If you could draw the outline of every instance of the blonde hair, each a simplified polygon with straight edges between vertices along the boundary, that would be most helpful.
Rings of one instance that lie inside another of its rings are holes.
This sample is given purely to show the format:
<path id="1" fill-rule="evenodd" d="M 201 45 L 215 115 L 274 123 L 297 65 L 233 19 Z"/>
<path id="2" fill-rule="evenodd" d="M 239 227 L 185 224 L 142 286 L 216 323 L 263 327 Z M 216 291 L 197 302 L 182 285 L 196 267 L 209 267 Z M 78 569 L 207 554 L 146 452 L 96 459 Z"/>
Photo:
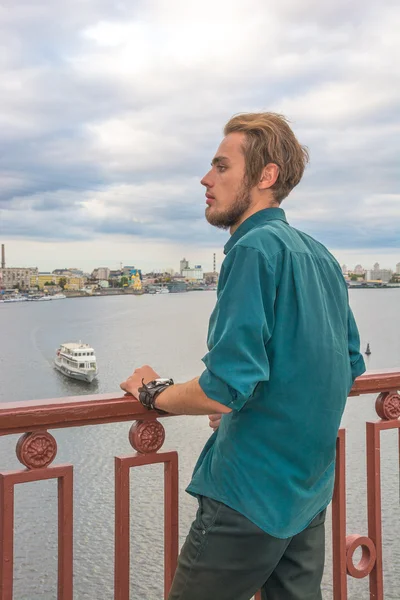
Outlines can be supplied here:
<path id="1" fill-rule="evenodd" d="M 269 162 L 278 165 L 279 171 L 277 180 L 271 188 L 276 201 L 280 203 L 300 181 L 309 158 L 308 150 L 298 142 L 285 117 L 276 113 L 266 112 L 264 113 L 245 113 L 236 115 L 229 120 L 224 129 L 224 135 L 236 132 L 244 132 L 246 139 L 243 150 L 244 150 L 246 175 L 246 182 L 251 188 L 258 183 L 263 169 Z"/>

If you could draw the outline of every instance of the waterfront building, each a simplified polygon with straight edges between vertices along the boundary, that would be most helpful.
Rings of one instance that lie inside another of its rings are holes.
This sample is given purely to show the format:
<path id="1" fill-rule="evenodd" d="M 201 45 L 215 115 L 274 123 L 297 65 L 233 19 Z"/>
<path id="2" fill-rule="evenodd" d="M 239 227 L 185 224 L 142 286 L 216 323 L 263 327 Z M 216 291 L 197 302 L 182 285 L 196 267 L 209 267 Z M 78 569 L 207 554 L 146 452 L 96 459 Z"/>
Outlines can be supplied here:
<path id="1" fill-rule="evenodd" d="M 110 276 L 110 269 L 106 267 L 101 267 L 94 269 L 90 277 L 94 280 L 108 280 Z"/>
<path id="2" fill-rule="evenodd" d="M 193 268 L 189 268 L 185 269 L 182 271 L 182 275 L 186 280 L 191 281 L 199 281 L 203 280 L 203 271 L 201 265 L 198 265 Z"/>
<path id="3" fill-rule="evenodd" d="M 180 274 L 183 275 L 183 271 L 189 269 L 189 261 L 187 261 L 184 257 L 180 262 Z"/>
<path id="4" fill-rule="evenodd" d="M 53 286 L 58 285 L 61 278 L 61 275 L 56 275 L 50 272 L 38 272 L 30 277 L 30 287 L 35 288 L 42 290 L 46 287 L 46 284 Z"/>
<path id="5" fill-rule="evenodd" d="M 132 275 L 131 278 L 131 286 L 134 290 L 136 292 L 142 292 L 143 288 L 141 279 L 138 271 L 136 274 L 137 275 Z"/>
<path id="6" fill-rule="evenodd" d="M 343 264 L 341 268 L 343 276 L 344 275 L 346 275 L 348 271 L 347 265 Z"/>
<path id="7" fill-rule="evenodd" d="M 388 283 L 391 279 L 393 275 L 393 271 L 389 269 L 385 269 L 375 268 L 376 266 L 380 267 L 378 263 L 376 263 L 373 270 L 369 271 L 367 271 L 368 276 L 365 278 L 368 280 L 379 280 L 383 282 L 384 283 Z"/>
<path id="8" fill-rule="evenodd" d="M 133 275 L 134 276 L 139 275 L 139 276 L 142 281 L 142 274 L 141 269 L 137 269 L 136 267 L 132 266 L 124 266 L 122 270 L 122 276 L 124 276 L 128 278 L 128 280 L 131 280 Z"/>
<path id="9" fill-rule="evenodd" d="M 214 285 L 218 283 L 218 273 L 213 271 L 214 272 L 208 272 L 204 273 L 204 280 L 206 284 L 211 285 L 209 284 Z"/>
<path id="10" fill-rule="evenodd" d="M 64 289 L 68 291 L 78 291 L 83 289 L 85 285 L 85 278 L 83 277 L 69 277 L 71 278 L 67 278 L 67 282 Z"/>
<path id="11" fill-rule="evenodd" d="M 396 274 L 400 274 L 400 262 L 396 264 Z"/>
<path id="12" fill-rule="evenodd" d="M 363 266 L 359 264 L 357 265 L 356 265 L 353 272 L 357 275 L 364 275 L 365 271 L 366 270 L 362 267 Z"/>
<path id="13" fill-rule="evenodd" d="M 24 268 L 22 267 L 2 267 L 0 270 L 0 288 L 6 289 L 17 288 L 23 290 L 29 290 L 31 286 L 31 278 L 36 275 L 38 271 L 37 267 Z"/>

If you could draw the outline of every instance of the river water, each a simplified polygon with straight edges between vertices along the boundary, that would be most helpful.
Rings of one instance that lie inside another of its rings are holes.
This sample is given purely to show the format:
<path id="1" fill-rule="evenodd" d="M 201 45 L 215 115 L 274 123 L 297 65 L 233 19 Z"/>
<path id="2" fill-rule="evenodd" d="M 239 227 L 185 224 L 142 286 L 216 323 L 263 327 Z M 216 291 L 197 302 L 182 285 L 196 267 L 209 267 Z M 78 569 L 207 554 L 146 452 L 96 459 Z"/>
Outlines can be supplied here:
<path id="1" fill-rule="evenodd" d="M 91 393 L 118 392 L 120 383 L 135 367 L 150 363 L 162 376 L 172 376 L 177 381 L 186 381 L 202 371 L 201 357 L 205 354 L 208 319 L 216 300 L 215 292 L 192 292 L 183 294 L 81 298 L 45 303 L 0 304 L 0 402 L 50 398 Z M 129 423 L 124 423 L 53 431 L 59 448 L 56 463 L 74 464 L 74 596 L 79 600 L 113 600 L 114 488 L 114 457 L 132 453 L 128 439 Z M 50 481 L 16 486 L 14 592 L 14 600 L 55 600 L 57 587 L 56 578 L 57 561 L 56 482 Z M 162 600 L 163 528 L 162 465 L 137 468 L 131 475 L 132 514 L 131 531 L 131 600 Z M 399 329 L 400 289 L 350 290 L 350 300 L 360 331 L 363 349 L 370 342 L 372 353 L 367 360 L 367 369 L 400 368 L 400 340 Z M 367 534 L 365 463 L 365 421 L 375 419 L 374 395 L 349 399 L 343 420 L 347 431 L 348 533 Z M 389 431 L 384 433 L 382 441 L 385 590 L 386 600 L 398 600 L 400 553 L 399 468 L 396 433 Z M 210 433 L 206 417 L 177 417 L 164 420 L 166 439 L 163 449 L 176 449 L 179 453 L 180 491 L 180 540 L 182 544 L 195 512 L 195 501 L 184 492 L 197 457 Z M 100 370 L 98 381 L 88 386 L 65 378 L 51 367 L 55 351 L 59 343 L 79 340 L 89 343 L 95 348 Z M 21 468 L 15 456 L 15 445 L 19 435 L 0 438 L 1 471 Z M 323 584 L 324 600 L 332 599 L 330 525 L 328 517 L 326 570 Z M 367 580 L 349 580 L 349 600 L 368 600 Z"/>

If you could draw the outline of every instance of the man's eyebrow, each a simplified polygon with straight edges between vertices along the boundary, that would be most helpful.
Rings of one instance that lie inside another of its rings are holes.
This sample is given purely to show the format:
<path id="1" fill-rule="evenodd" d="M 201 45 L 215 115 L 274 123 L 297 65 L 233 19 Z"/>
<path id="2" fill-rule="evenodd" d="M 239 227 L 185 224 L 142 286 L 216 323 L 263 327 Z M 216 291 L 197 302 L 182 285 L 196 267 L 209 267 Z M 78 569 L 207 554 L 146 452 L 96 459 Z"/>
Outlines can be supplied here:
<path id="1" fill-rule="evenodd" d="M 218 164 L 225 160 L 226 161 L 230 162 L 229 161 L 228 157 L 222 156 L 218 156 L 214 157 L 211 163 L 213 166 Z"/>

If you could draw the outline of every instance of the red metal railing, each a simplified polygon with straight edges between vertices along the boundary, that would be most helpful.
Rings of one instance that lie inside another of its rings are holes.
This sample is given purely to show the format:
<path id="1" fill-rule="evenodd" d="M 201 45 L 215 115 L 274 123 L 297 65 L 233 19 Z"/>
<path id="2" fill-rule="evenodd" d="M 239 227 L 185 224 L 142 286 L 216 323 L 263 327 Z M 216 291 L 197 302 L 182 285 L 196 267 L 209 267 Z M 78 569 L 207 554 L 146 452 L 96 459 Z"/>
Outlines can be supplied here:
<path id="1" fill-rule="evenodd" d="M 58 600 L 72 600 L 73 594 L 72 574 L 73 568 L 72 540 L 73 522 L 73 465 L 50 466 L 57 454 L 56 440 L 47 430 L 125 421 L 135 421 L 130 430 L 129 439 L 135 453 L 115 458 L 115 575 L 114 600 L 128 600 L 130 559 L 129 519 L 130 515 L 129 481 L 131 468 L 164 462 L 164 506 L 165 510 L 164 563 L 164 597 L 168 595 L 176 565 L 178 550 L 178 458 L 176 452 L 159 452 L 164 442 L 165 433 L 158 414 L 144 410 L 140 404 L 128 396 L 97 395 L 51 400 L 0 404 L 0 435 L 23 433 L 17 444 L 17 457 L 26 468 L 18 471 L 0 472 L 0 600 L 13 600 L 13 578 L 14 488 L 17 484 L 55 478 L 58 483 Z M 383 584 L 380 467 L 380 435 L 383 430 L 398 429 L 400 446 L 400 371 L 368 372 L 356 381 L 350 396 L 379 392 L 376 407 L 380 420 L 367 424 L 368 536 L 346 534 L 345 430 L 340 430 L 337 443 L 336 479 L 332 510 L 333 574 L 334 600 L 347 600 L 347 576 L 361 578 L 369 576 L 371 600 L 383 600 Z M 362 558 L 356 566 L 353 561 L 354 551 L 362 547 Z M 255 600 L 261 600 L 258 593 Z"/>

